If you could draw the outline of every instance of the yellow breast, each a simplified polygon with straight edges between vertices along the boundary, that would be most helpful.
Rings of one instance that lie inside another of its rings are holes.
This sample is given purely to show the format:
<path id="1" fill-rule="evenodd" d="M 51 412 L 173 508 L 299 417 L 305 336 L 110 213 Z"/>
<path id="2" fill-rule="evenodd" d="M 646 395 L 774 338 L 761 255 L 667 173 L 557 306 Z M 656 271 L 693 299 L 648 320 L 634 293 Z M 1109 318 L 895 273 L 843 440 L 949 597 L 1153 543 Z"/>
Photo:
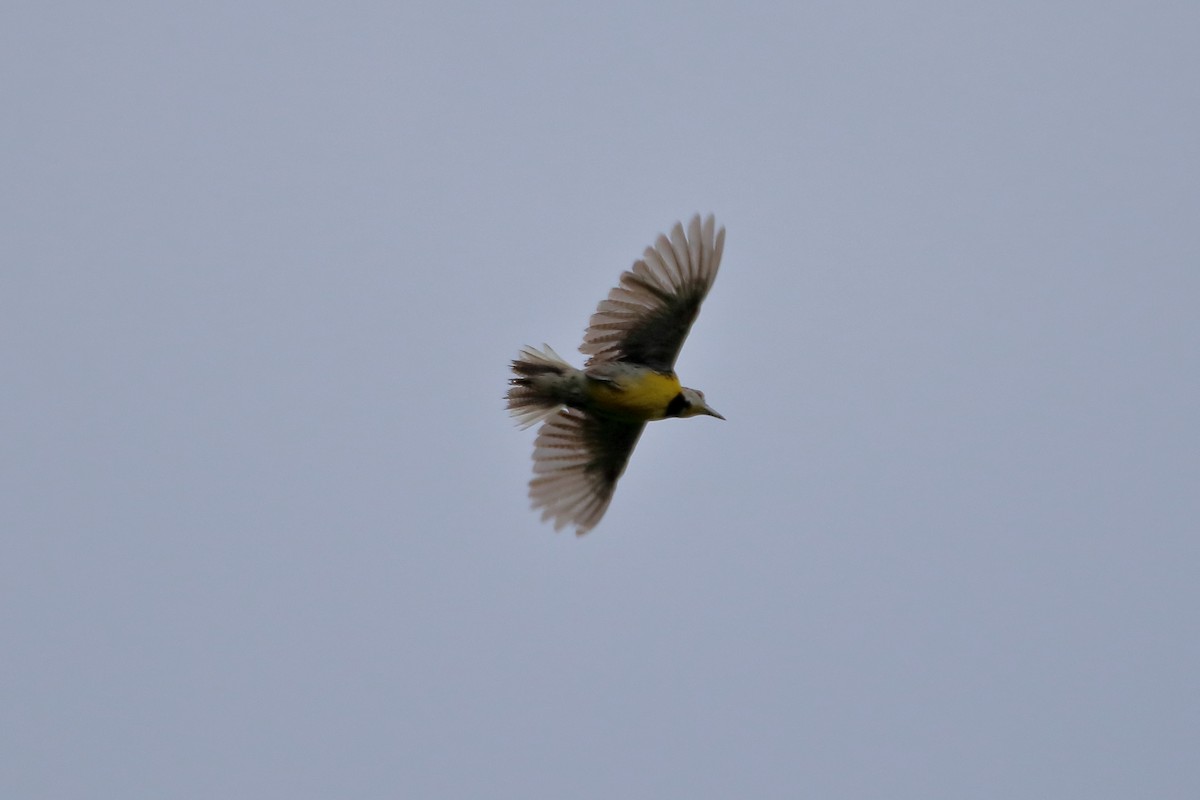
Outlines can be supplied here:
<path id="1" fill-rule="evenodd" d="M 681 384 L 673 373 L 665 374 L 645 368 L 639 368 L 616 376 L 609 380 L 590 380 L 587 392 L 595 410 L 612 416 L 638 421 L 658 420 L 665 417 L 667 406 L 681 390 Z"/>

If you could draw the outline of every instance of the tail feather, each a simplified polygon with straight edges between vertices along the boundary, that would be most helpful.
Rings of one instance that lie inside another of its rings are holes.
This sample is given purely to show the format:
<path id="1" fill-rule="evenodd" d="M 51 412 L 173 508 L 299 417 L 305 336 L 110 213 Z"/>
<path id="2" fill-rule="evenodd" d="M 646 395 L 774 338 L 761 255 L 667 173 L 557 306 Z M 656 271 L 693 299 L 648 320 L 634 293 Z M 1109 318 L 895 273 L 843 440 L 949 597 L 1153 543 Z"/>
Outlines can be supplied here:
<path id="1" fill-rule="evenodd" d="M 562 406 L 562 400 L 549 390 L 557 383 L 556 379 L 570 374 L 575 369 L 560 357 L 552 348 L 544 344 L 542 350 L 527 346 L 523 348 L 511 365 L 516 377 L 510 379 L 507 400 L 508 410 L 523 430 L 553 415 Z"/>

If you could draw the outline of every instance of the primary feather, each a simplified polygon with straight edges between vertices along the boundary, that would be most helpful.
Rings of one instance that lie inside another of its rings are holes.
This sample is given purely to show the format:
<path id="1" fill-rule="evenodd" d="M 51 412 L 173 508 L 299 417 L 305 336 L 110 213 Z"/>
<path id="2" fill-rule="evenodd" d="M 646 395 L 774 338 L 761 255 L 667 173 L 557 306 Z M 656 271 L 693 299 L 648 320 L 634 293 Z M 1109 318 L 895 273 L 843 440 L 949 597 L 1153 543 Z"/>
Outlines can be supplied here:
<path id="1" fill-rule="evenodd" d="M 568 524 L 575 524 L 577 534 L 584 534 L 598 523 L 611 501 L 617 481 L 623 472 L 645 424 L 625 422 L 598 416 L 572 408 L 564 408 L 542 425 L 535 440 L 533 459 L 535 475 L 530 484 L 530 494 L 534 508 L 542 508 L 542 520 L 553 519 L 556 531 Z"/>
<path id="2" fill-rule="evenodd" d="M 619 283 L 600 304 L 591 318 L 580 351 L 589 357 L 586 367 L 614 360 L 641 364 L 663 372 L 672 370 L 684 341 L 717 274 L 723 250 L 725 230 L 715 231 L 715 218 L 710 215 L 702 222 L 697 214 L 691 219 L 687 237 L 681 224 L 676 222 L 670 237 L 659 235 L 655 246 L 646 248 L 643 258 L 621 275 Z"/>

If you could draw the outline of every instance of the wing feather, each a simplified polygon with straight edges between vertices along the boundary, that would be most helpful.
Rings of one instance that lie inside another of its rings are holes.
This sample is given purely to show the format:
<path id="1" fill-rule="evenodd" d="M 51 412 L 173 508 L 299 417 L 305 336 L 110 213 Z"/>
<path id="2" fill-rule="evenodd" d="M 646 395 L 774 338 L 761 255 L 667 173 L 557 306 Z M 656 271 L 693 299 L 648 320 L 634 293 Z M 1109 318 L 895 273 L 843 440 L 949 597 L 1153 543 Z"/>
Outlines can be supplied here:
<path id="1" fill-rule="evenodd" d="M 594 416 L 573 408 L 565 408 L 542 425 L 536 438 L 533 455 L 535 476 L 529 483 L 533 509 L 542 508 L 542 520 L 553 519 L 556 531 L 573 524 L 580 536 L 598 523 L 611 501 L 616 485 L 640 436 L 645 423 L 630 423 Z"/>
<path id="2" fill-rule="evenodd" d="M 701 224 L 698 216 L 694 216 L 689 223 L 687 242 L 688 246 L 688 259 L 690 268 L 687 276 L 689 280 L 696 281 L 702 261 L 700 238 L 701 232 Z"/>
<path id="3" fill-rule="evenodd" d="M 585 367 L 620 361 L 642 364 L 663 371 L 672 370 L 680 350 L 719 269 L 725 234 L 724 228 L 716 229 L 714 217 L 710 215 L 703 220 L 697 214 L 689 222 L 686 236 L 682 224 L 676 223 L 669 236 L 659 235 L 654 246 L 646 249 L 642 259 L 621 275 L 619 283 L 600 304 L 592 316 L 580 350 L 589 357 Z"/>
<path id="4" fill-rule="evenodd" d="M 690 250 L 682 225 L 676 224 L 672 230 L 671 243 L 677 267 L 682 278 L 688 282 L 692 282 Z"/>

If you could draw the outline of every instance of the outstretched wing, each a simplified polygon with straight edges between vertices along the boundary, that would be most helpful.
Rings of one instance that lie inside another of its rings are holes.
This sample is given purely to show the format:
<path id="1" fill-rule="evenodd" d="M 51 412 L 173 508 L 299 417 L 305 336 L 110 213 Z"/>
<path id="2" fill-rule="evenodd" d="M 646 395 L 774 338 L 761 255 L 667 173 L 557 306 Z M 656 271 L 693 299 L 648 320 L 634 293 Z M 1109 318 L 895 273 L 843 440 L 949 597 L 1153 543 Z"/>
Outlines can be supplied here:
<path id="1" fill-rule="evenodd" d="M 577 534 L 581 536 L 597 524 L 609 505 L 617 483 L 644 427 L 644 423 L 630 423 L 594 416 L 573 408 L 565 408 L 542 425 L 536 438 L 533 455 L 535 476 L 530 483 L 530 495 L 535 509 L 542 508 L 542 521 L 553 518 L 556 532 L 569 524 L 575 525 Z"/>
<path id="2" fill-rule="evenodd" d="M 682 224 L 676 223 L 669 237 L 660 234 L 654 247 L 647 248 L 643 258 L 621 275 L 619 283 L 600 304 L 592 316 L 580 350 L 590 357 L 585 366 L 615 361 L 643 364 L 659 371 L 672 371 L 683 343 L 716 276 L 723 251 L 725 229 L 715 230 L 715 218 L 710 215 L 702 222 L 698 214 L 691 219 L 686 237 Z"/>

